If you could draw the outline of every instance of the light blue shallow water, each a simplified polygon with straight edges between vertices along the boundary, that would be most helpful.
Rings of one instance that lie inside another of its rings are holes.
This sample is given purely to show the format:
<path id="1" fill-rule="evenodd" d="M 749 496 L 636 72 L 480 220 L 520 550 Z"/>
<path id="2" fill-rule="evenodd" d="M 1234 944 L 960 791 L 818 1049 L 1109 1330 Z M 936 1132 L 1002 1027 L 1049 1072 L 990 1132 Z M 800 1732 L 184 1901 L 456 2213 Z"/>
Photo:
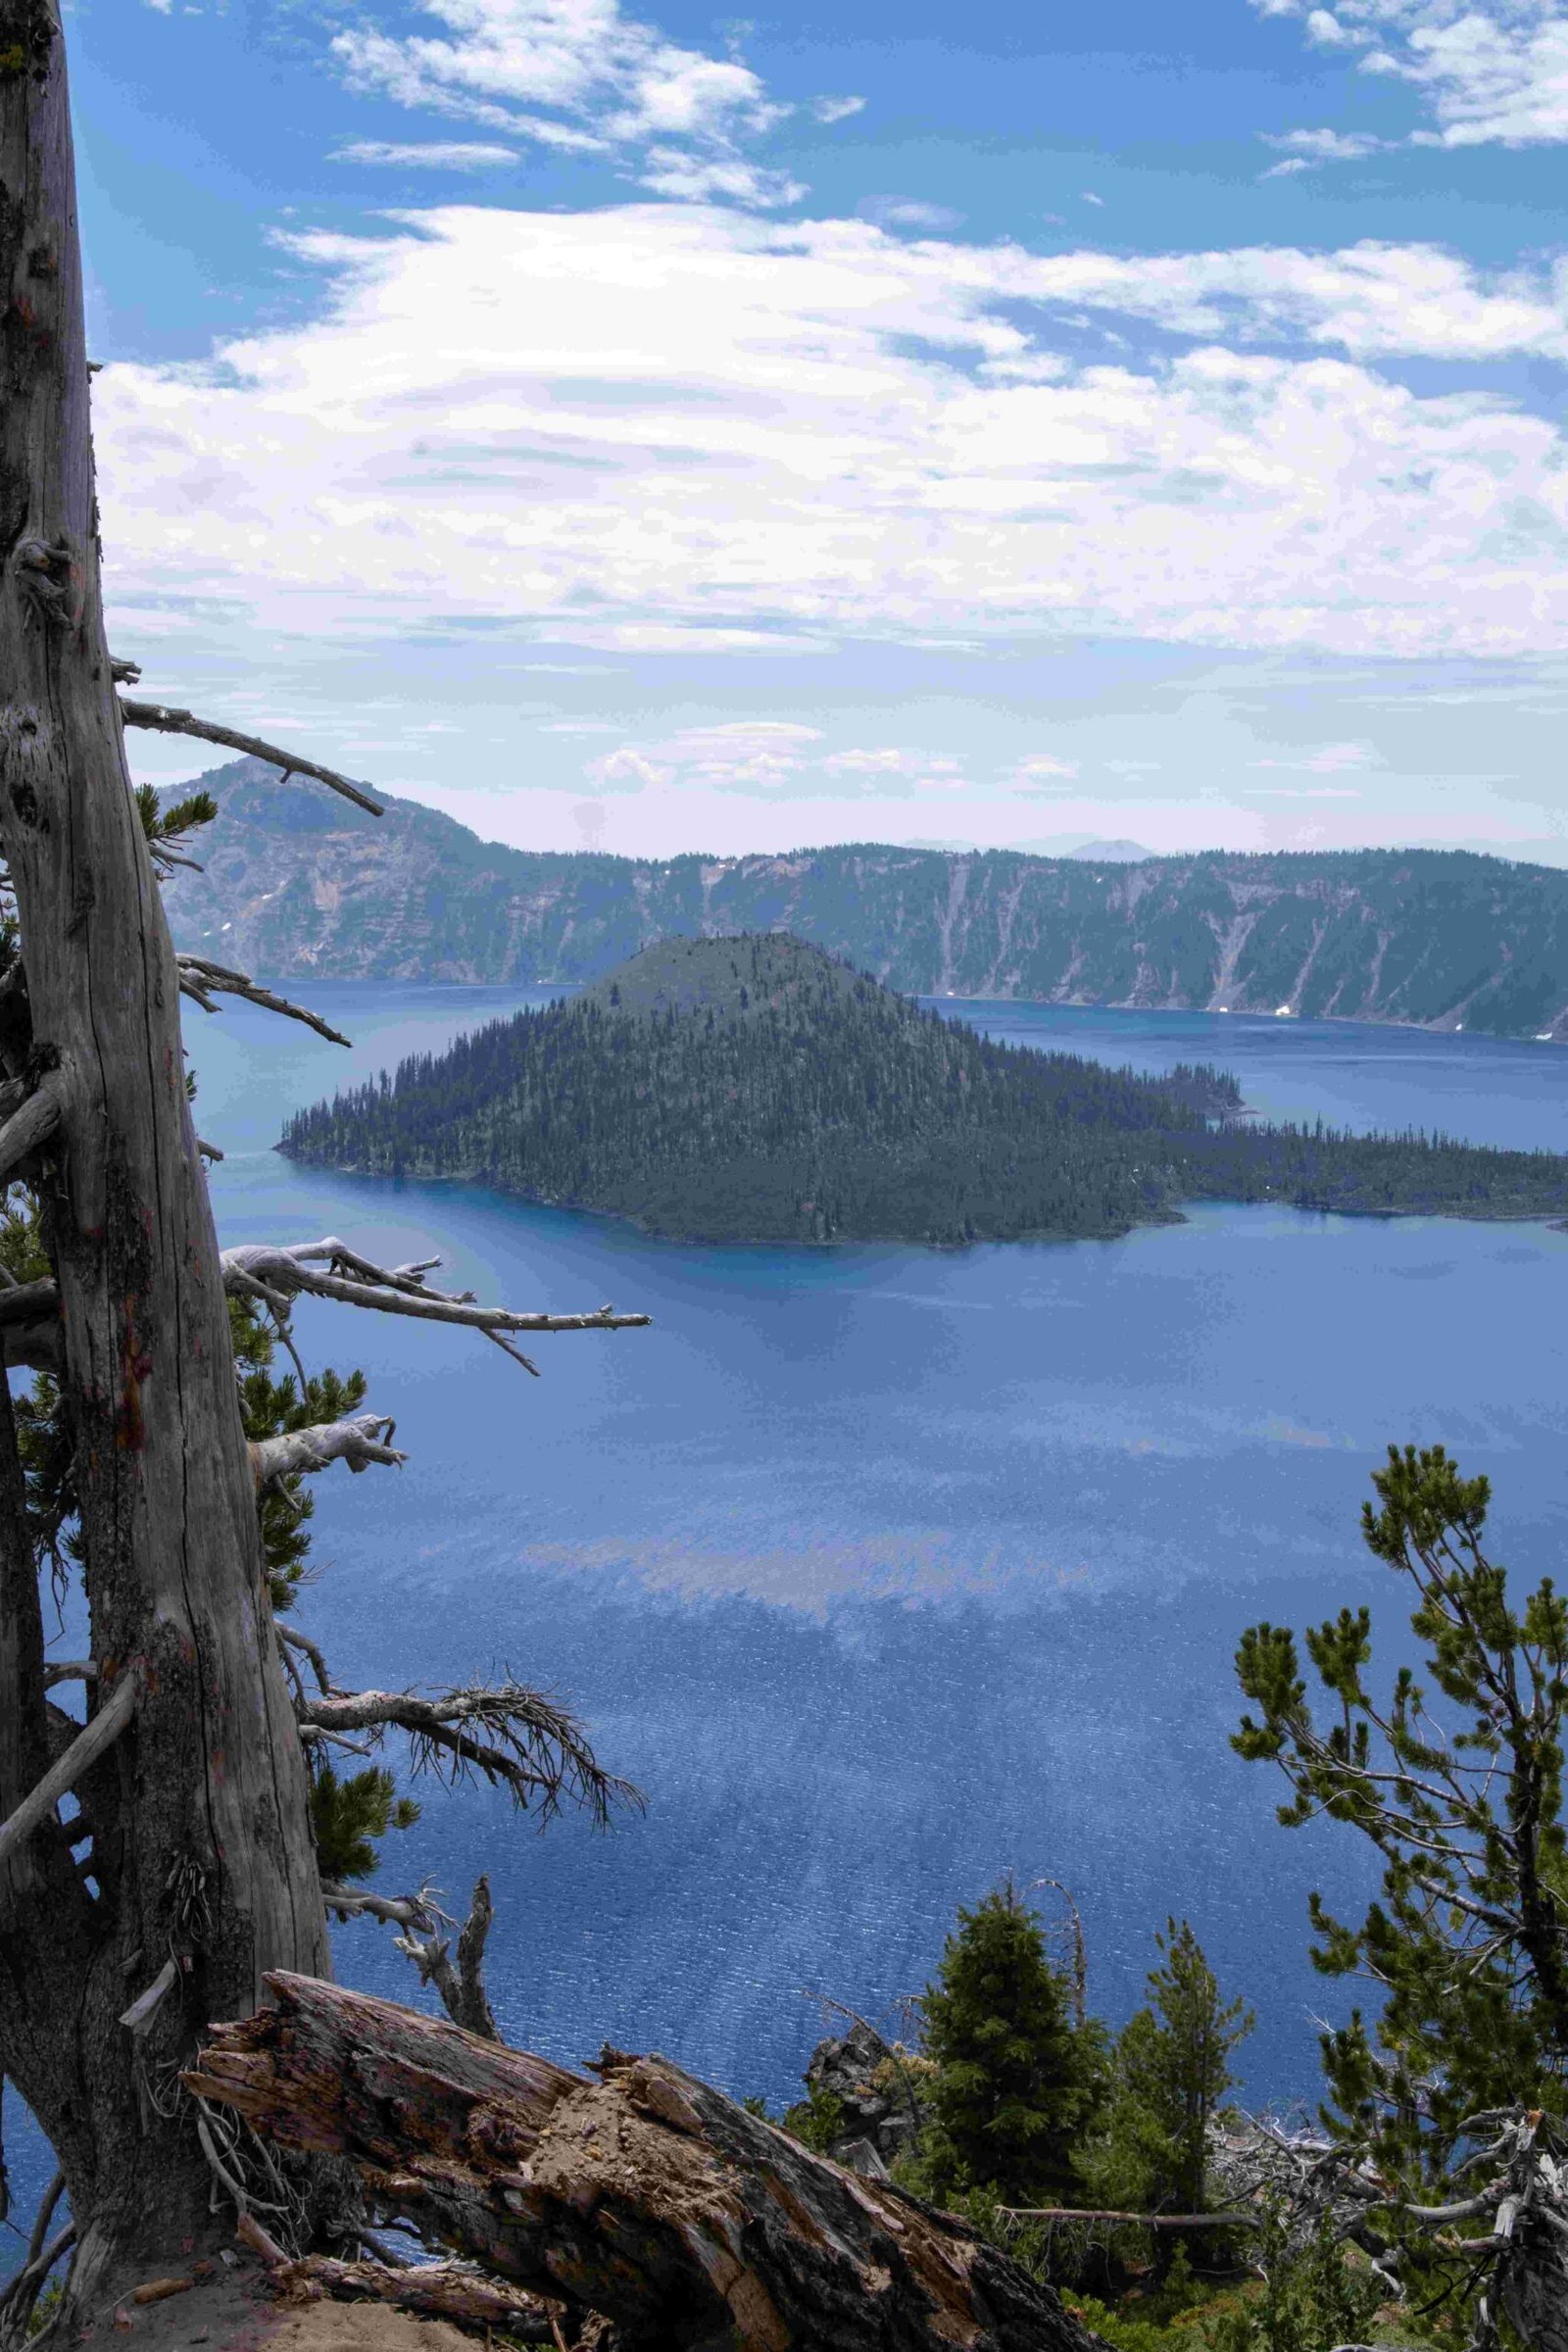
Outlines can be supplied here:
<path id="1" fill-rule="evenodd" d="M 1396 1642 L 1397 1589 L 1354 1532 L 1368 1472 L 1391 1440 L 1443 1441 L 1496 1481 L 1498 1549 L 1521 1576 L 1559 1568 L 1568 1522 L 1561 1455 L 1568 1236 L 1544 1227 L 1336 1220 L 1275 1208 L 1200 1208 L 1187 1224 L 1119 1241 L 974 1249 L 696 1250 L 466 1189 L 317 1176 L 269 1150 L 288 1108 L 537 995 L 335 985 L 309 994 L 357 1043 L 352 1057 L 243 1007 L 191 1027 L 201 1131 L 228 1152 L 213 1186 L 224 1240 L 340 1235 L 386 1261 L 441 1250 L 454 1285 L 521 1306 L 646 1308 L 652 1331 L 545 1341 L 535 1383 L 474 1337 L 311 1305 L 296 1320 L 308 1360 L 363 1364 L 412 1457 L 406 1471 L 318 1481 L 314 1585 L 300 1612 L 347 1683 L 437 1682 L 506 1665 L 575 1699 L 606 1761 L 642 1784 L 650 1811 L 605 1839 L 566 1820 L 538 1839 L 490 1794 L 432 1795 L 418 1829 L 390 1842 L 383 1886 L 433 1878 L 459 1903 L 483 1866 L 498 1899 L 491 1987 L 507 2036 L 572 2061 L 611 2041 L 663 2050 L 738 2090 L 788 2096 L 821 2025 L 805 1987 L 873 2012 L 925 1982 L 954 1910 L 1007 1869 L 1066 1881 L 1084 1908 L 1095 2006 L 1117 2021 L 1134 2005 L 1167 1913 L 1190 1915 L 1224 1981 L 1259 2009 L 1247 2082 L 1253 2098 L 1312 2090 L 1318 2015 L 1347 2005 L 1306 1964 L 1305 1890 L 1315 1883 L 1351 1908 L 1366 1885 L 1344 1835 L 1283 1833 L 1272 1820 L 1280 1789 L 1229 1753 L 1236 1637 L 1259 1616 L 1298 1623 L 1366 1597 Z M 1259 1109 L 1568 1149 L 1568 1060 L 1545 1048 L 1335 1026 L 1020 1006 L 948 1005 L 1004 1036 L 1156 1068 L 1195 1055 L 1222 1060 Z M 339 1937 L 340 1971 L 372 1988 L 417 1997 L 385 1934 L 359 1924 Z"/>

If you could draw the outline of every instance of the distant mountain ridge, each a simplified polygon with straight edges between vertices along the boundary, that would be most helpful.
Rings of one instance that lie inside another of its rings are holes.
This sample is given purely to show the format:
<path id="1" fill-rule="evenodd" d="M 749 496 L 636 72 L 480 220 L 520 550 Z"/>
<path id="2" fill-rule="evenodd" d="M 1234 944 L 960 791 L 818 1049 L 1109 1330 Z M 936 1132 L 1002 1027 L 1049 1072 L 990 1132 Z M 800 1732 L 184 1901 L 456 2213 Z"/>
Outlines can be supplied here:
<path id="1" fill-rule="evenodd" d="M 1262 855 L 1212 853 L 1125 863 L 999 852 L 957 854 L 868 844 L 732 858 L 625 858 L 593 853 L 529 853 L 487 842 L 437 810 L 392 799 L 382 820 L 363 815 L 319 787 L 241 760 L 203 778 L 221 813 L 196 850 L 207 870 L 178 875 L 167 892 L 177 942 L 267 976 L 527 984 L 593 981 L 660 938 L 787 930 L 831 951 L 906 994 L 1293 1013 L 1568 1040 L 1568 872 L 1457 852 L 1409 850 Z"/>

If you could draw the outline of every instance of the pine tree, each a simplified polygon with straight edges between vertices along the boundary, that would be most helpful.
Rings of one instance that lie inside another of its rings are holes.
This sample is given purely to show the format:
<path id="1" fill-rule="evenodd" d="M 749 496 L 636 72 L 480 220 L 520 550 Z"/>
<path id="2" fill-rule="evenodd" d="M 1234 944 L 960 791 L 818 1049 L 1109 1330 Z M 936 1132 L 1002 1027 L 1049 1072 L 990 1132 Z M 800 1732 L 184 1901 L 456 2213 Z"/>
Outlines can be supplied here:
<path id="1" fill-rule="evenodd" d="M 1358 1929 L 1340 1922 L 1314 1895 L 1315 1964 L 1330 1976 L 1369 1976 L 1386 1994 L 1374 2026 L 1359 2015 L 1323 2041 L 1333 2131 L 1368 2147 L 1383 2173 L 1416 2186 L 1446 2174 L 1467 2118 L 1492 2109 L 1560 2107 L 1568 2055 L 1568 1856 L 1561 1814 L 1565 1710 L 1568 1706 L 1568 1606 L 1547 1578 L 1517 1607 L 1510 1603 L 1505 1571 L 1481 1548 L 1491 1493 L 1486 1478 L 1465 1479 L 1442 1447 L 1394 1449 L 1373 1482 L 1381 1507 L 1363 1506 L 1366 1544 L 1414 1588 L 1412 1623 L 1440 1700 L 1404 1666 L 1381 1701 L 1369 1686 L 1370 1611 L 1347 1609 L 1306 1636 L 1307 1651 L 1329 1705 L 1321 1722 L 1310 1707 L 1292 1633 L 1263 1624 L 1246 1634 L 1237 1660 L 1242 1689 L 1260 1713 L 1245 1717 L 1233 1743 L 1244 1757 L 1277 1764 L 1294 1790 L 1279 1819 L 1289 1827 L 1325 1815 L 1356 1829 L 1383 1856 L 1383 1890 Z"/>
<path id="2" fill-rule="evenodd" d="M 1162 1962 L 1148 1976 L 1150 2002 L 1134 2014 L 1116 2040 L 1105 2132 L 1087 2168 L 1096 2194 L 1107 2204 L 1144 2211 L 1206 2211 L 1207 2132 L 1210 2121 L 1236 2079 L 1230 2071 L 1230 2056 L 1254 2026 L 1253 2013 L 1240 2000 L 1225 2001 L 1189 1922 L 1168 1921 L 1166 1935 L 1155 1936 Z"/>
<path id="3" fill-rule="evenodd" d="M 961 1909 L 924 2001 L 926 2055 L 936 2064 L 929 2094 L 932 2119 L 922 2148 L 922 2179 L 938 2199 L 979 2190 L 1006 2206 L 1065 2201 L 1076 2186 L 1074 2160 L 1102 2096 L 1104 2067 L 1102 2030 L 1074 2023 L 1070 1986 L 1048 1959 L 1039 1916 L 1024 1904 L 1008 1879 L 971 1910 Z"/>

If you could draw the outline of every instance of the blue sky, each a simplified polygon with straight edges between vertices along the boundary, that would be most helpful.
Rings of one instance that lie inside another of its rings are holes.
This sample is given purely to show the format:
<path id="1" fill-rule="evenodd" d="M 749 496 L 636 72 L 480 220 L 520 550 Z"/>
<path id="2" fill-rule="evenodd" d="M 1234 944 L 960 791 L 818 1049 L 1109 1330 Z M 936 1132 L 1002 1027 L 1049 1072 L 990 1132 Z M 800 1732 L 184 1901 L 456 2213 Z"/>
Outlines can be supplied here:
<path id="1" fill-rule="evenodd" d="M 1161 849 L 1459 842 L 1568 861 L 1561 749 L 1568 691 L 1568 274 L 1560 201 L 1568 131 L 1568 6 L 1549 0 L 1227 0 L 804 10 L 747 21 L 591 0 L 77 0 L 70 15 L 113 639 L 159 695 L 280 737 L 521 846 L 732 852 L 861 838 L 1022 846 L 1125 835 Z M 165 740 L 134 746 L 144 773 L 169 778 L 204 764 Z"/>

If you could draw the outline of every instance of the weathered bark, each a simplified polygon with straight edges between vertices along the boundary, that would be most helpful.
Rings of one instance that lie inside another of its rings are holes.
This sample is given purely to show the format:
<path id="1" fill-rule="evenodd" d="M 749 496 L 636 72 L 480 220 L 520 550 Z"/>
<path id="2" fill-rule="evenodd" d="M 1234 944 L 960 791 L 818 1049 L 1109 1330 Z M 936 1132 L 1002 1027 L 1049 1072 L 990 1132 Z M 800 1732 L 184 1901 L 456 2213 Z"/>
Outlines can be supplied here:
<path id="1" fill-rule="evenodd" d="M 1519 2244 L 1503 2262 L 1500 2302 L 1521 2343 L 1534 2352 L 1568 2352 L 1568 2250 L 1559 2231 L 1538 2218 L 1530 2218 L 1519 2232 Z"/>
<path id="2" fill-rule="evenodd" d="M 0 0 L 0 840 L 18 901 L 31 1054 L 7 1076 L 49 1083 L 59 1116 L 36 1155 L 62 1330 L 62 1383 L 73 1443 L 93 1655 L 102 1665 L 89 1709 L 133 1660 L 145 1678 L 135 1722 L 80 1789 L 74 1842 L 91 1839 L 85 1879 L 52 1818 L 26 1841 L 0 1890 L 0 2059 L 55 2145 L 81 2231 L 72 2291 L 93 2302 L 158 2251 L 213 2239 L 206 2172 L 185 2121 L 146 2095 L 147 2081 L 189 2053 L 207 2019 L 245 2013 L 270 1966 L 328 1970 L 325 1931 L 309 1825 L 306 1773 L 265 1598 L 254 1483 L 240 1423 L 219 1254 L 184 1090 L 177 969 L 130 788 L 102 620 L 74 170 L 63 41 L 53 0 Z M 179 1984 L 139 2042 L 118 2021 L 171 1951 L 181 1959 Z M 38 1770 L 36 1709 L 0 1742 L 7 1811 Z M 0 1647 L 17 1656 L 33 1642 L 18 1574 L 6 1571 L 11 1618 Z M 14 1040 L 22 1005 L 11 992 L 5 1035 Z"/>
<path id="3" fill-rule="evenodd" d="M 373 2203 L 522 2286 L 609 2316 L 629 2352 L 784 2352 L 789 2347 L 863 2352 L 1091 2352 L 1098 2341 L 1064 2312 L 1057 2298 L 965 2228 L 888 2184 L 858 2180 L 663 2059 L 605 2053 L 598 2082 L 391 2005 L 293 1975 L 268 1980 L 276 2006 L 220 2029 L 189 2082 L 284 2145 L 349 2158 Z"/>

